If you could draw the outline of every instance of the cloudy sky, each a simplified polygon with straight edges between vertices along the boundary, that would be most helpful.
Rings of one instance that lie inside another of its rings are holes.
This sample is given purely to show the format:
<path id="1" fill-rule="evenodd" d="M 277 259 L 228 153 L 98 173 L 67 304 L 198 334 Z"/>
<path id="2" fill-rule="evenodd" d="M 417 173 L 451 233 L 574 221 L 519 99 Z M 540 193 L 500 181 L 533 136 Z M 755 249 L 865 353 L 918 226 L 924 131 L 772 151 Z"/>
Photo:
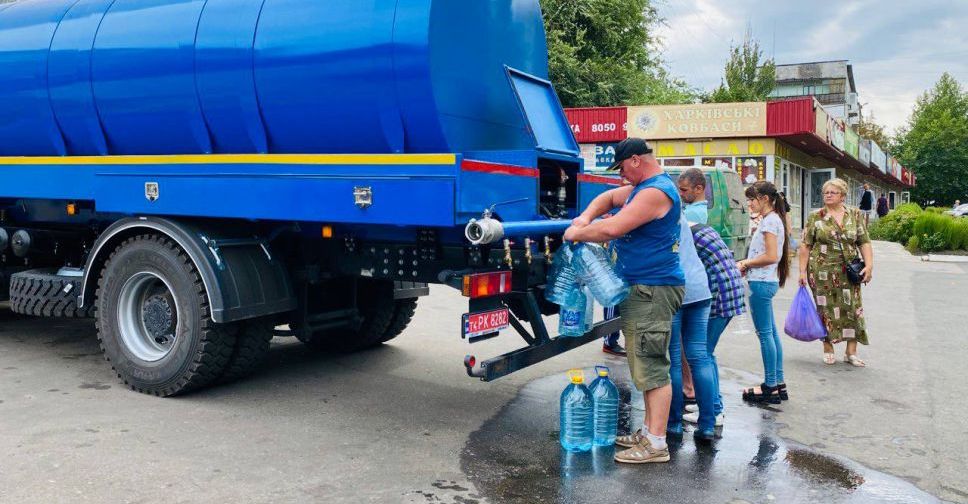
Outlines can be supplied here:
<path id="1" fill-rule="evenodd" d="M 872 111 L 877 121 L 887 126 L 889 131 L 905 123 L 916 98 L 935 83 L 945 70 L 968 87 L 968 0 L 920 0 L 916 1 L 876 0 L 839 1 L 833 0 L 794 1 L 768 0 L 657 0 L 656 4 L 666 23 L 661 32 L 665 49 L 664 56 L 673 72 L 694 86 L 709 89 L 719 84 L 731 42 L 741 42 L 748 25 L 768 56 L 774 56 L 777 64 L 847 59 L 852 63 L 861 103 L 865 104 L 865 115 Z"/>

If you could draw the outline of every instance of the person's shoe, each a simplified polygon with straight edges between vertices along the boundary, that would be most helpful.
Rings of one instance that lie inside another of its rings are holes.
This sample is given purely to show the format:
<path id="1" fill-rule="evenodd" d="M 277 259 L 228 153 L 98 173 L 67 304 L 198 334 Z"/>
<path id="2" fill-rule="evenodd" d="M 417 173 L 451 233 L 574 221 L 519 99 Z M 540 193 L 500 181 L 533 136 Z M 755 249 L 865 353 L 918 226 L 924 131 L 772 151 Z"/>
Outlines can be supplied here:
<path id="1" fill-rule="evenodd" d="M 615 444 L 624 448 L 631 448 L 643 442 L 648 442 L 648 441 L 641 429 L 640 429 L 630 434 L 616 437 Z"/>
<path id="2" fill-rule="evenodd" d="M 647 440 L 643 443 L 641 443 L 615 454 L 614 458 L 615 462 L 631 464 L 660 463 L 669 462 L 670 456 L 668 448 L 658 450 L 652 447 Z"/>
<path id="3" fill-rule="evenodd" d="M 618 343 L 614 343 L 616 344 L 610 346 L 608 345 L 603 345 L 603 349 L 602 349 L 605 353 L 622 357 L 626 357 L 627 353 L 625 349 Z"/>
<path id="4" fill-rule="evenodd" d="M 699 414 L 698 412 L 693 412 L 682 415 L 683 420 L 693 424 L 698 424 Z M 715 426 L 718 427 L 722 426 L 724 421 L 724 415 L 725 414 L 721 413 L 715 417 Z"/>
<path id="5" fill-rule="evenodd" d="M 716 438 L 715 431 L 712 429 L 697 429 L 694 433 L 694 441 L 701 443 L 709 443 L 713 442 Z"/>
<path id="6" fill-rule="evenodd" d="M 699 411 L 699 409 L 698 404 L 687 404 L 689 405 L 685 405 L 684 410 L 689 413 L 695 413 Z"/>
<path id="7" fill-rule="evenodd" d="M 691 405 L 695 405 L 698 403 L 697 402 L 695 397 L 689 398 L 691 397 L 685 397 L 684 399 L 684 403 L 687 407 Z"/>
<path id="8" fill-rule="evenodd" d="M 789 396 L 787 391 L 787 387 L 785 383 L 779 383 L 777 386 L 780 398 L 783 402 L 789 400 Z"/>

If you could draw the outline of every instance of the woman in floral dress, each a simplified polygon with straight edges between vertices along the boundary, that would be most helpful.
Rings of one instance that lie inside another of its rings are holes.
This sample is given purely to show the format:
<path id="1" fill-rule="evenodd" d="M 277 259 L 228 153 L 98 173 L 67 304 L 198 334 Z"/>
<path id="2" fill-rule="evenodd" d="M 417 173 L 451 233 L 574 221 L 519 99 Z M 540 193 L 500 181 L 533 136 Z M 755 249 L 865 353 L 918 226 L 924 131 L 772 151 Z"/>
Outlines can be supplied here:
<path id="1" fill-rule="evenodd" d="M 823 362 L 829 365 L 835 363 L 834 344 L 846 341 L 845 362 L 857 367 L 866 367 L 865 363 L 856 355 L 858 342 L 865 345 L 869 344 L 864 317 L 860 285 L 851 284 L 845 272 L 845 264 L 858 256 L 858 248 L 866 266 L 861 275 L 865 284 L 871 280 L 873 269 L 873 250 L 863 217 L 857 209 L 846 207 L 844 203 L 848 191 L 847 183 L 837 177 L 823 185 L 824 207 L 811 213 L 804 229 L 804 234 L 800 249 L 800 285 L 809 285 L 813 292 L 816 305 L 829 335 L 823 342 L 824 347 Z"/>

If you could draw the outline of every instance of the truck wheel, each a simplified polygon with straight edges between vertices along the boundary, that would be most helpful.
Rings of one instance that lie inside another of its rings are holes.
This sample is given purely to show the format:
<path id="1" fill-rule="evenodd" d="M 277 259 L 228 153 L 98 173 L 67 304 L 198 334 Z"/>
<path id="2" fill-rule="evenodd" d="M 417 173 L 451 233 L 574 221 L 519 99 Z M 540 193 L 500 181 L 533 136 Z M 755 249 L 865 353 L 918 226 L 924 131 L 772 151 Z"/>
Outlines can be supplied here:
<path id="1" fill-rule="evenodd" d="M 415 313 L 417 306 L 417 298 L 411 299 L 398 300 L 394 302 L 394 315 L 389 325 L 382 338 L 381 342 L 386 342 L 391 340 L 398 336 L 405 330 Z"/>
<path id="2" fill-rule="evenodd" d="M 231 356 L 222 375 L 219 379 L 219 383 L 227 383 L 240 379 L 257 371 L 265 362 L 268 356 L 271 341 L 273 337 L 274 324 L 270 321 L 257 319 L 240 323 L 236 338 L 236 342 Z"/>
<path id="3" fill-rule="evenodd" d="M 393 338 L 387 335 L 396 314 L 396 307 L 393 297 L 393 286 L 392 282 L 368 281 L 361 281 L 357 291 L 357 304 L 362 322 L 358 330 L 346 329 L 338 329 L 315 332 L 307 343 L 310 347 L 318 350 L 348 353 L 376 346 Z"/>
<path id="4" fill-rule="evenodd" d="M 47 317 L 86 318 L 94 316 L 94 305 L 90 304 L 82 309 L 77 307 L 77 297 L 80 292 L 82 277 L 64 276 L 58 276 L 56 268 L 30 270 L 12 274 L 10 282 L 10 305 L 13 312 L 24 315 Z"/>
<path id="5" fill-rule="evenodd" d="M 98 281 L 96 326 L 102 350 L 121 380 L 135 391 L 160 396 L 171 396 L 204 387 L 216 381 L 224 372 L 233 352 L 236 327 L 216 324 L 210 318 L 209 301 L 199 273 L 185 253 L 169 239 L 154 235 L 142 235 L 127 239 L 111 253 Z"/>

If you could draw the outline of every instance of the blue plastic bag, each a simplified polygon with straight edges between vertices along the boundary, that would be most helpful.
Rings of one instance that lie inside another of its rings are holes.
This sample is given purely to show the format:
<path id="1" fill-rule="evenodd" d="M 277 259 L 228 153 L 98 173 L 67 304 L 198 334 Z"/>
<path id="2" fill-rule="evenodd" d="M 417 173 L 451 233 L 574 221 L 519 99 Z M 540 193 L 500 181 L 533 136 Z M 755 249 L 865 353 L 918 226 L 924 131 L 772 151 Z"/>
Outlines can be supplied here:
<path id="1" fill-rule="evenodd" d="M 815 305 L 811 294 L 806 287 L 801 286 L 794 298 L 784 326 L 785 333 L 797 340 L 808 342 L 822 339 L 827 336 L 827 332 Z"/>

